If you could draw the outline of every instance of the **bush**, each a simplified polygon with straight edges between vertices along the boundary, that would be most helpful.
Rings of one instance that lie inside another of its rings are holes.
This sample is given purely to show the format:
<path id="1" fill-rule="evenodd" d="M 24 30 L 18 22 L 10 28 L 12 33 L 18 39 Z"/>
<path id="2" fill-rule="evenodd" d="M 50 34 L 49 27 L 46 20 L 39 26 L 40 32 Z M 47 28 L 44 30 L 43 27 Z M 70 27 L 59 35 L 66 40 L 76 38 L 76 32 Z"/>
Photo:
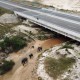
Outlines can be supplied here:
<path id="1" fill-rule="evenodd" d="M 16 36 L 11 39 L 11 44 L 14 50 L 18 50 L 22 48 L 26 45 L 26 40 L 22 37 Z"/>
<path id="2" fill-rule="evenodd" d="M 15 51 L 16 50 L 18 50 L 22 48 L 26 45 L 26 41 L 23 37 L 15 36 L 11 38 L 6 37 L 5 39 L 4 37 L 4 41 L 0 42 L 0 46 L 3 52 L 4 51 L 6 50 L 11 51 L 11 49 Z"/>
<path id="3" fill-rule="evenodd" d="M 48 37 L 44 35 L 40 35 L 36 38 L 38 38 L 38 40 L 44 40 L 48 39 Z"/>
<path id="4" fill-rule="evenodd" d="M 3 63 L 0 67 L 0 75 L 4 74 L 12 69 L 15 63 L 12 61 L 5 61 L 7 60 L 3 61 Z"/>
<path id="5" fill-rule="evenodd" d="M 74 49 L 74 47 L 70 46 L 72 45 L 66 44 L 64 45 L 59 49 L 65 49 L 63 48 L 70 49 Z"/>

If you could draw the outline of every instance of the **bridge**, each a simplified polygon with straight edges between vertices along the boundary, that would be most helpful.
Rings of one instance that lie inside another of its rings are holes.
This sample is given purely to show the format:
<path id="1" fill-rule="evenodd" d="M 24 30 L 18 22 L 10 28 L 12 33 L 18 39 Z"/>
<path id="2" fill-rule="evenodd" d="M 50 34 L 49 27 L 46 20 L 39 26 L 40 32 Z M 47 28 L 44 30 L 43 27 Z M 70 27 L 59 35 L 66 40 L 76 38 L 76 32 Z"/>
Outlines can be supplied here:
<path id="1" fill-rule="evenodd" d="M 80 16 L 70 14 L 54 10 L 46 8 L 39 8 L 28 6 L 24 6 L 26 5 L 19 4 L 12 2 L 4 0 L 0 0 L 0 7 L 2 7 L 10 10 L 14 12 L 15 14 L 25 18 L 28 19 L 34 23 L 35 23 L 44 27 L 51 30 L 63 35 L 71 38 L 75 40 L 80 41 Z"/>

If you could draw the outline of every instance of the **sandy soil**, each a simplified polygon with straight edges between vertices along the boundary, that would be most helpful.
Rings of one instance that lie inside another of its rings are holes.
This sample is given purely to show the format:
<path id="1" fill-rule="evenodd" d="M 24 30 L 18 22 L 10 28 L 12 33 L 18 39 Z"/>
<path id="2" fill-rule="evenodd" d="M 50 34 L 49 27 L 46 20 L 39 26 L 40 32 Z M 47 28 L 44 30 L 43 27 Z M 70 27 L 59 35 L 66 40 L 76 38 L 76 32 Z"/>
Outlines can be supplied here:
<path id="1" fill-rule="evenodd" d="M 49 73 L 46 73 L 44 63 L 46 57 L 52 57 L 56 59 L 58 59 L 62 56 L 66 54 L 66 57 L 74 57 L 76 61 L 72 67 L 67 70 L 69 71 L 65 71 L 61 76 L 59 76 L 56 80 L 80 80 L 80 45 L 72 44 L 71 46 L 75 48 L 73 49 L 69 49 L 68 47 L 68 53 L 65 48 L 63 49 L 59 49 L 64 45 L 66 44 L 64 43 L 62 44 L 61 44 L 57 46 L 57 45 L 52 48 L 51 48 L 47 51 L 45 51 L 42 55 L 42 57 L 40 57 L 37 70 L 38 77 L 39 75 L 42 79 L 43 80 L 54 80 L 56 79 L 54 79 L 47 74 Z M 59 54 L 56 54 L 56 52 L 59 52 Z"/>
<path id="2" fill-rule="evenodd" d="M 9 72 L 2 76 L 0 76 L 0 80 L 38 80 L 37 71 L 36 71 L 38 59 L 38 55 L 42 52 L 37 52 L 37 48 L 38 46 L 42 46 L 43 50 L 48 49 L 52 47 L 57 44 L 64 42 L 64 40 L 60 39 L 47 39 L 49 40 L 41 41 L 37 40 L 33 42 L 32 42 L 27 46 L 29 47 L 26 47 L 23 49 L 16 53 L 14 53 L 10 54 L 8 58 L 7 59 L 7 60 L 10 59 L 8 60 L 12 59 L 15 63 L 15 65 L 13 69 Z M 21 63 L 22 58 L 26 57 L 30 58 L 27 56 L 31 53 L 33 53 L 34 57 L 32 59 L 28 59 L 28 62 L 24 67 Z M 34 48 L 31 47 L 34 45 Z"/>
<path id="3" fill-rule="evenodd" d="M 76 11 L 80 11 L 80 0 L 37 0 L 39 1 L 35 0 L 27 0 L 25 1 L 38 2 L 42 4 L 51 6 L 55 7 L 59 9 L 63 9 Z"/>
<path id="4" fill-rule="evenodd" d="M 18 23 L 19 21 L 17 17 L 18 16 L 13 15 L 15 14 L 10 14 L 6 13 L 1 16 L 0 17 L 0 23 L 4 23 L 2 24 L 7 23 Z"/>
<path id="5" fill-rule="evenodd" d="M 37 34 L 38 32 L 36 29 L 38 28 L 33 28 L 29 26 L 21 25 L 19 25 L 14 28 L 13 29 L 13 30 L 20 31 L 23 33 L 30 32 L 30 30 L 33 34 Z"/>

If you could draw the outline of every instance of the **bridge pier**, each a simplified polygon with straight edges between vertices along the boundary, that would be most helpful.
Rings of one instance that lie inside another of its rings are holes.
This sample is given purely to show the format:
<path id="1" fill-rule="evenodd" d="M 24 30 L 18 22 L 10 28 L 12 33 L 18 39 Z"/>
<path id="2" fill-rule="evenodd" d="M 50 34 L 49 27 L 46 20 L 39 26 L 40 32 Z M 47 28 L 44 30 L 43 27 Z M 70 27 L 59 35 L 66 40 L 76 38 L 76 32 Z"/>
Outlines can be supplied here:
<path id="1" fill-rule="evenodd" d="M 16 13 L 16 11 L 14 11 L 15 16 L 17 16 L 20 21 L 23 21 L 30 26 L 34 25 L 34 23 L 30 20 L 27 18 L 21 16 Z"/>
<path id="2" fill-rule="evenodd" d="M 15 12 L 14 11 L 15 16 L 17 16 L 19 20 L 24 21 L 25 20 L 26 22 L 27 18 L 25 18 L 19 15 Z"/>

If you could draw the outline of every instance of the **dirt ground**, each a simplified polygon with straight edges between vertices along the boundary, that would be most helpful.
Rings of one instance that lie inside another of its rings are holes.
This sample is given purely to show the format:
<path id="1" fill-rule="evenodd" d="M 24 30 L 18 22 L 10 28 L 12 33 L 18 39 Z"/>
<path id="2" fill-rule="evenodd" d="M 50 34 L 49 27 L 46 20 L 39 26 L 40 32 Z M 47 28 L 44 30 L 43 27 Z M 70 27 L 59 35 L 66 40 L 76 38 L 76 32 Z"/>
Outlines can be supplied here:
<path id="1" fill-rule="evenodd" d="M 23 49 L 15 53 L 10 54 L 8 58 L 6 59 L 9 59 L 10 61 L 10 59 L 14 61 L 15 63 L 15 65 L 13 69 L 9 72 L 2 76 L 0 76 L 0 80 L 38 80 L 38 76 L 36 72 L 37 68 L 38 56 L 41 52 L 37 52 L 37 48 L 40 46 L 42 46 L 43 51 L 52 47 L 57 44 L 59 44 L 65 41 L 62 39 L 47 39 L 49 40 L 39 41 L 41 40 L 36 40 L 30 43 L 29 43 L 28 47 L 26 47 Z M 22 58 L 25 58 L 23 57 L 28 57 L 28 63 L 24 64 L 26 65 L 24 67 L 21 63 Z M 31 54 L 33 54 L 33 58 L 31 59 L 29 58 L 29 54 L 33 53 Z M 34 46 L 34 48 L 31 47 Z"/>

